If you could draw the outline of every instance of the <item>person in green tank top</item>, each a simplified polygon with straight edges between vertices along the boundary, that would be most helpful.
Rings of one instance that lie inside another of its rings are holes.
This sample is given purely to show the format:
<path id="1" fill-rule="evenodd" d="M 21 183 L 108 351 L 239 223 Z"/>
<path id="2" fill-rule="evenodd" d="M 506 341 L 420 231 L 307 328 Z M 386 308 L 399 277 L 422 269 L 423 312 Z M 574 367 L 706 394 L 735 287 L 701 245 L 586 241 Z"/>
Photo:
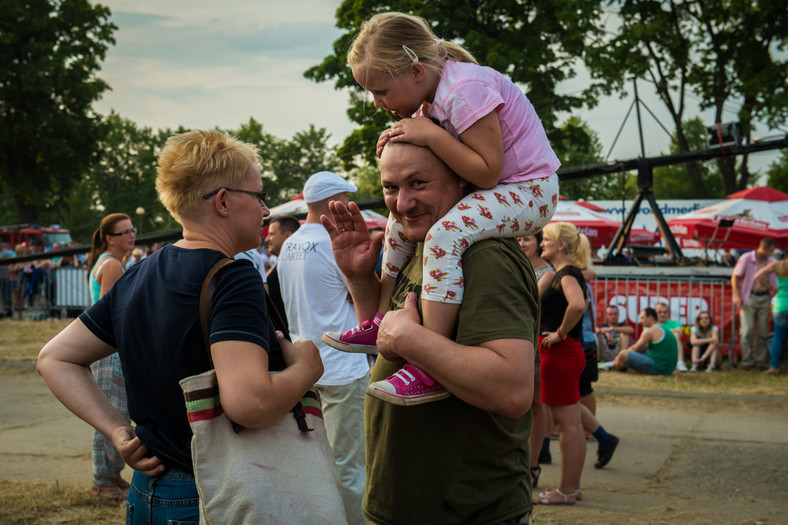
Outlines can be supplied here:
<path id="1" fill-rule="evenodd" d="M 640 319 L 645 329 L 642 333 L 637 342 L 628 348 L 620 351 L 613 362 L 613 366 L 622 371 L 631 368 L 641 373 L 652 375 L 660 375 L 671 376 L 675 368 L 677 360 L 676 348 L 677 342 L 672 332 L 663 325 L 657 323 L 657 312 L 652 308 L 648 307 L 640 312 Z M 648 346 L 648 356 L 638 352 Z"/>
<path id="2" fill-rule="evenodd" d="M 772 273 L 776 274 L 777 288 L 772 304 L 773 321 L 774 325 L 773 334 L 770 350 L 770 365 L 766 372 L 770 375 L 779 374 L 779 368 L 786 337 L 788 333 L 788 259 L 785 252 L 781 260 L 770 263 L 755 274 L 754 280 L 765 282 Z"/>

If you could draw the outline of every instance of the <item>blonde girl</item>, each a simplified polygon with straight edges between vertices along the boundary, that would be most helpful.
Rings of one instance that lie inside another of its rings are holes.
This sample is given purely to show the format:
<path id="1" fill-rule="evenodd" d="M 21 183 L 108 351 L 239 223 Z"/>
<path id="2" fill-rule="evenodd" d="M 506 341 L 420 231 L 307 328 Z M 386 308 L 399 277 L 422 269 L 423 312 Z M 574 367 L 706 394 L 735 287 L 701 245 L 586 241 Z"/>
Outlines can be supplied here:
<path id="1" fill-rule="evenodd" d="M 378 155 L 388 141 L 411 143 L 429 148 L 456 173 L 477 188 L 462 200 L 431 229 L 425 240 L 422 294 L 423 325 L 447 337 L 452 337 L 463 294 L 462 255 L 469 246 L 483 239 L 532 235 L 550 221 L 558 201 L 558 179 L 555 173 L 560 164 L 548 141 L 542 125 L 530 102 L 513 82 L 493 69 L 480 66 L 470 54 L 458 45 L 438 39 L 424 19 L 394 12 L 377 14 L 366 22 L 347 55 L 356 82 L 373 95 L 375 105 L 403 118 L 380 136 L 378 144 Z M 346 351 L 375 353 L 376 334 L 397 275 L 413 252 L 413 246 L 394 219 L 390 218 L 386 231 L 380 304 L 376 317 L 344 333 L 327 333 L 323 339 L 327 344 Z M 432 400 L 424 391 L 446 392 L 439 384 L 417 378 L 405 385 L 400 382 L 383 387 L 380 397 L 398 404 L 415 404 Z M 414 176 L 412 184 L 419 185 L 418 176 Z"/>

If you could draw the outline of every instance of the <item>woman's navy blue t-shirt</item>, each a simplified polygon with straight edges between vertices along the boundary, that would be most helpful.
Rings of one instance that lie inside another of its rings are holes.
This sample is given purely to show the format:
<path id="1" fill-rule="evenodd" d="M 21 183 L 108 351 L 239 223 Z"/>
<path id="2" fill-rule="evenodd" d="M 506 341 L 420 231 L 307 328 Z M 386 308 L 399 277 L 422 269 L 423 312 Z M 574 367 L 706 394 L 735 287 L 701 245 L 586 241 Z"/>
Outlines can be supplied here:
<path id="1" fill-rule="evenodd" d="M 183 394 L 178 382 L 183 378 L 205 372 L 211 368 L 203 339 L 199 314 L 199 298 L 204 279 L 211 267 L 226 256 L 219 251 L 207 249 L 185 249 L 168 244 L 128 270 L 98 302 L 80 316 L 80 320 L 101 340 L 118 349 L 124 374 L 130 415 L 136 426 L 136 433 L 154 454 L 167 464 L 192 473 L 190 446 L 192 434 L 187 418 Z M 274 334 L 274 328 L 268 316 L 262 279 L 250 262 L 241 260 L 224 268 L 218 273 L 212 301 L 210 343 L 237 340 L 251 342 L 268 351 L 270 371 L 284 369 L 284 361 Z"/>

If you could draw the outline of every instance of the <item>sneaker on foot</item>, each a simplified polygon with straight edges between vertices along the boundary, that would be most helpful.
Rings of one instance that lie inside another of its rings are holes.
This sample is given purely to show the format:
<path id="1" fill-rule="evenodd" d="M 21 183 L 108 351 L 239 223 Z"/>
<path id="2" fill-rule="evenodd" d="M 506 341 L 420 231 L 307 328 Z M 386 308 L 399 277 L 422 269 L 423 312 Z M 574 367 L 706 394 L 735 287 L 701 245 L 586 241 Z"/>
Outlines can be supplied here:
<path id="1" fill-rule="evenodd" d="M 372 383 L 367 387 L 367 394 L 383 401 L 402 406 L 416 405 L 444 399 L 450 396 L 449 391 L 420 369 L 410 364 L 405 364 L 403 368 L 385 380 Z"/>
<path id="2" fill-rule="evenodd" d="M 683 360 L 679 360 L 677 363 L 677 370 L 681 372 L 687 372 L 688 370 L 684 361 Z"/>
<path id="3" fill-rule="evenodd" d="M 693 364 L 690 369 L 689 371 L 692 372 L 698 372 L 698 368 L 697 365 Z"/>
<path id="4" fill-rule="evenodd" d="M 322 341 L 335 349 L 352 353 L 364 353 L 376 355 L 377 353 L 376 341 L 379 326 L 373 322 L 366 320 L 359 325 L 343 333 L 335 332 L 327 332 L 322 337 Z"/>
<path id="5" fill-rule="evenodd" d="M 713 365 L 708 365 L 706 369 L 706 372 L 713 372 L 714 370 L 714 369 Z"/>
<path id="6" fill-rule="evenodd" d="M 598 369 L 608 371 L 612 369 L 613 367 L 613 362 L 611 361 L 609 362 L 599 362 L 598 365 Z"/>
<path id="7" fill-rule="evenodd" d="M 597 451 L 597 461 L 594 465 L 596 469 L 601 469 L 609 463 L 618 445 L 620 440 L 617 436 L 610 434 L 610 440 L 605 445 L 599 444 Z"/>

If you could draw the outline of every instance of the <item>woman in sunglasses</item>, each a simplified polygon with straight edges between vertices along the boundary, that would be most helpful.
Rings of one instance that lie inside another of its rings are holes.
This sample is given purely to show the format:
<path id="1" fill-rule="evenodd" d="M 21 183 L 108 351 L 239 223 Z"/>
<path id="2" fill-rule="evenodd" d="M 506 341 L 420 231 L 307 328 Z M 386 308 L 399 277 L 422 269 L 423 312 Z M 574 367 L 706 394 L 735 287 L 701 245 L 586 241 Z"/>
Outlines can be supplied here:
<path id="1" fill-rule="evenodd" d="M 128 215 L 120 213 L 114 213 L 104 217 L 93 234 L 91 251 L 88 257 L 88 270 L 87 275 L 91 304 L 95 304 L 115 283 L 125 271 L 124 261 L 134 248 L 136 232 Z M 129 485 L 120 475 L 126 463 L 110 440 L 98 431 L 94 431 L 92 450 L 93 472 L 93 496 L 114 500 L 124 500 Z M 93 363 L 90 368 L 99 387 L 122 417 L 129 422 L 126 392 L 119 353 L 114 353 Z"/>

